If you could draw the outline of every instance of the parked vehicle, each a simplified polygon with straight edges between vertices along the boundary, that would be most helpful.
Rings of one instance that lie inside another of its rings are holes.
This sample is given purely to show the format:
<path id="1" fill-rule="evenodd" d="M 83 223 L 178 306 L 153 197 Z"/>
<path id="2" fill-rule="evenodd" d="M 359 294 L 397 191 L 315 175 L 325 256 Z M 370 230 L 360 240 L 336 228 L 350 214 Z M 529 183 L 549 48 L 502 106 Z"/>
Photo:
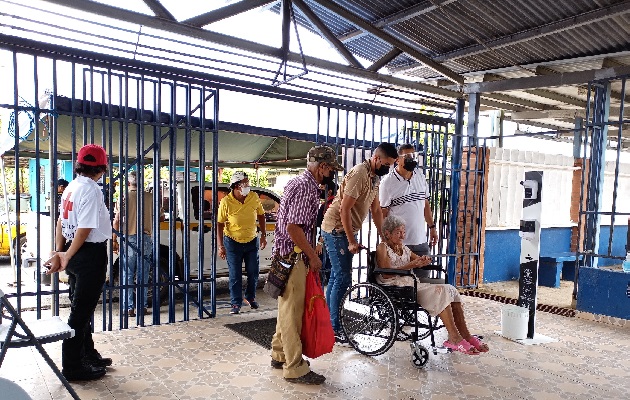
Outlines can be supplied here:
<path id="1" fill-rule="evenodd" d="M 2 233 L 0 236 L 0 256 L 10 256 L 10 247 L 13 246 L 16 256 L 20 256 L 24 252 L 27 242 L 26 234 L 27 230 L 26 212 L 21 214 L 19 231 L 16 227 L 16 220 L 15 213 L 10 213 L 7 220 L 7 213 L 0 213 L 0 228 L 2 229 Z M 9 237 L 9 225 L 11 234 Z"/>
<path id="2" fill-rule="evenodd" d="M 202 272 L 204 276 L 210 276 L 212 261 L 211 245 L 212 241 L 211 228 L 212 213 L 218 211 L 218 203 L 212 206 L 212 186 L 204 187 L 203 202 L 200 214 L 199 199 L 199 182 L 190 182 L 189 229 L 190 253 L 189 251 L 190 277 L 199 277 L 198 265 L 199 255 L 198 246 L 199 234 L 204 235 L 203 242 L 203 257 Z M 258 194 L 265 210 L 267 247 L 259 253 L 261 272 L 266 272 L 270 266 L 276 219 L 276 214 L 279 208 L 280 197 L 275 193 L 265 188 L 252 187 L 251 190 Z M 178 182 L 176 191 L 177 197 L 176 217 L 179 222 L 184 219 L 184 194 L 185 186 L 183 182 Z M 183 259 L 184 233 L 183 229 L 184 224 L 177 222 L 175 239 L 177 255 Z M 160 243 L 169 246 L 169 233 L 170 225 L 168 221 L 161 224 Z M 228 276 L 227 262 L 217 257 L 216 276 Z M 229 185 L 221 183 L 218 187 L 218 202 L 230 192 Z M 183 262 L 178 275 L 183 278 Z M 167 206 L 168 202 L 168 196 L 165 200 Z M 198 218 L 201 214 L 203 221 Z"/>

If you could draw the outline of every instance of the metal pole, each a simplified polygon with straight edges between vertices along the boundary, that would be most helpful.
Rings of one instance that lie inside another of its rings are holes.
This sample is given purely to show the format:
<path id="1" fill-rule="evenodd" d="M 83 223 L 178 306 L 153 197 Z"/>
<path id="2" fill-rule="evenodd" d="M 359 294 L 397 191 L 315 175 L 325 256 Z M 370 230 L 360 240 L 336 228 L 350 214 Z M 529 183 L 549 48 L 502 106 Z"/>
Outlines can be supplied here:
<path id="1" fill-rule="evenodd" d="M 465 100 L 461 98 L 457 100 L 455 127 L 455 133 L 452 138 L 451 178 L 450 191 L 450 217 L 448 247 L 448 254 L 456 254 L 457 229 L 460 181 L 461 168 L 462 164 L 463 142 L 463 127 Z M 449 284 L 455 283 L 456 255 L 449 257 L 448 262 L 447 272 L 449 279 Z"/>

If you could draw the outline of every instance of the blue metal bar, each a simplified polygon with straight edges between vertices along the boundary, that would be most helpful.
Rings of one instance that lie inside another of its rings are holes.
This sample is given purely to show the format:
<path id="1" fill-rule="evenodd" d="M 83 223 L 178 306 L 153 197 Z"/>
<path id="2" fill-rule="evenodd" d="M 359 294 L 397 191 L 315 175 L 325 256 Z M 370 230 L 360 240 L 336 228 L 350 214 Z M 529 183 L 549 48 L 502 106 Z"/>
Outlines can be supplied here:
<path id="1" fill-rule="evenodd" d="M 160 219 L 162 207 L 162 196 L 160 172 L 161 146 L 153 146 L 152 165 L 153 169 L 152 188 L 152 201 L 154 213 L 152 223 L 153 241 L 154 279 L 152 304 L 153 314 L 153 318 L 152 325 L 160 325 L 160 315 L 161 293 L 162 285 L 161 278 L 163 266 L 160 251 L 160 227 L 161 223 Z M 153 93 L 155 94 L 153 104 L 154 115 L 160 115 L 162 104 L 162 79 L 160 78 L 153 85 Z M 160 143 L 160 128 L 153 125 L 153 144 Z M 172 278 L 167 272 L 168 282 L 172 282 Z"/>
<path id="2" fill-rule="evenodd" d="M 617 199 L 619 180 L 619 169 L 621 153 L 622 143 L 623 121 L 623 117 L 625 105 L 626 79 L 623 77 L 621 84 L 622 84 L 621 93 L 623 94 L 621 97 L 620 109 L 618 118 L 617 145 L 613 188 L 613 192 L 611 214 L 611 219 L 609 229 L 608 249 L 607 254 L 612 256 L 612 244 L 614 235 L 615 219 L 617 212 Z"/>
<path id="3" fill-rule="evenodd" d="M 587 210 L 592 211 L 596 211 L 597 213 L 586 216 L 586 243 L 585 250 L 595 253 L 599 253 L 599 241 L 601 216 L 599 212 L 601 208 L 604 185 L 605 161 L 606 146 L 608 139 L 608 121 L 610 106 L 610 98 L 611 84 L 609 82 L 595 84 L 594 108 L 593 119 L 593 133 L 591 158 L 590 161 L 587 204 Z M 594 268 L 598 268 L 598 258 L 592 258 L 592 263 L 590 266 Z"/>
<path id="4" fill-rule="evenodd" d="M 212 133 L 212 148 L 213 152 L 212 157 L 212 172 L 213 204 L 217 204 L 218 200 L 218 165 L 219 127 L 219 122 L 218 118 L 219 114 L 219 95 L 220 91 L 217 88 L 215 94 L 214 110 L 215 124 Z M 213 261 L 211 283 L 211 315 L 212 317 L 216 316 L 216 271 L 217 249 L 216 228 L 213 229 L 212 253 Z M 213 211 L 212 221 L 213 227 L 217 227 L 217 213 Z"/>
<path id="5" fill-rule="evenodd" d="M 192 87 L 188 83 L 185 87 L 185 93 L 186 115 L 184 134 L 184 159 L 183 196 L 183 218 L 184 222 L 183 241 L 183 255 L 185 268 L 184 273 L 184 301 L 183 320 L 187 322 L 190 318 L 188 303 L 190 302 L 190 282 L 191 276 L 190 247 L 190 231 L 189 226 L 191 219 L 191 213 L 190 206 L 191 200 L 189 172 L 191 169 L 190 161 L 191 141 L 190 137 L 192 133 L 191 115 L 192 105 Z"/>
<path id="6" fill-rule="evenodd" d="M 452 138 L 451 176 L 450 195 L 451 193 L 450 204 L 450 218 L 448 248 L 448 254 L 451 254 L 448 261 L 447 272 L 450 284 L 454 283 L 456 264 L 457 260 L 455 254 L 457 247 L 457 223 L 458 217 L 459 195 L 460 179 L 462 164 L 463 140 L 463 128 L 465 99 L 458 99 L 456 112 L 455 127 L 455 133 Z"/>

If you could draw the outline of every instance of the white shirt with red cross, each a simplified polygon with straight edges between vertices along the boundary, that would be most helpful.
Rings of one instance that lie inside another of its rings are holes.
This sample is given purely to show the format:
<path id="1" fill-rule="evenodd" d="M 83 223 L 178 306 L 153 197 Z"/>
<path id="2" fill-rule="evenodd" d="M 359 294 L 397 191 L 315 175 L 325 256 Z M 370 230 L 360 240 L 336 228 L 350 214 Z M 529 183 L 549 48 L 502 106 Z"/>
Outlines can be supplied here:
<path id="1" fill-rule="evenodd" d="M 78 228 L 93 228 L 85 241 L 92 242 L 101 243 L 111 238 L 112 232 L 112 228 L 108 209 L 106 207 L 103 198 L 103 194 L 100 187 L 93 179 L 83 176 L 78 176 L 67 186 L 62 195 L 60 215 L 62 230 L 62 234 L 67 241 L 72 241 Z"/>

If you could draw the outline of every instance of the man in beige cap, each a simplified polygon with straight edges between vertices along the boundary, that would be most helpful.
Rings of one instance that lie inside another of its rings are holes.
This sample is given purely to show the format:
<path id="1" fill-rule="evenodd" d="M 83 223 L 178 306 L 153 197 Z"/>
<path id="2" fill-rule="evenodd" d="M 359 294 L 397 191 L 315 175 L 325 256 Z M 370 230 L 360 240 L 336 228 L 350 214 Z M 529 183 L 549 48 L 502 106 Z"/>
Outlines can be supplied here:
<path id="1" fill-rule="evenodd" d="M 325 377 L 310 370 L 309 364 L 302 358 L 302 345 L 300 337 L 304 307 L 305 288 L 307 269 L 311 268 L 314 273 L 318 274 L 322 264 L 314 248 L 315 225 L 319 203 L 319 184 L 334 181 L 335 174 L 343 169 L 337 160 L 337 153 L 329 146 L 317 146 L 310 149 L 307 156 L 307 170 L 287 183 L 280 204 L 276 226 L 274 252 L 284 257 L 290 255 L 297 246 L 301 252 L 291 271 L 283 294 L 278 299 L 278 311 L 276 331 L 272 340 L 271 366 L 278 369 L 283 368 L 283 376 L 288 382 L 307 384 L 320 384 L 325 381 Z"/>

